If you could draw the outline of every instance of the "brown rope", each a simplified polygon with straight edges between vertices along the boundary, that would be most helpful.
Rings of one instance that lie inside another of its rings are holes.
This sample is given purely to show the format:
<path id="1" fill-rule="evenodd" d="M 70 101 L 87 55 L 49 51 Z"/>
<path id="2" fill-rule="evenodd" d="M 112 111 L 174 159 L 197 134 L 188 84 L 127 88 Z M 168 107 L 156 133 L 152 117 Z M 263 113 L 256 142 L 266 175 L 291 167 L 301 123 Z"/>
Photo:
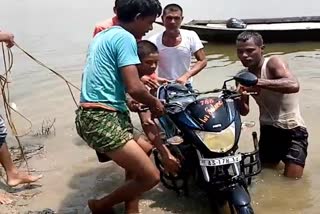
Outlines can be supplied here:
<path id="1" fill-rule="evenodd" d="M 19 148 L 21 152 L 21 156 L 25 162 L 28 172 L 30 172 L 28 162 L 24 152 L 24 150 L 19 137 L 17 133 L 17 130 L 14 123 L 12 118 L 11 109 L 15 110 L 10 106 L 9 86 L 8 85 L 8 76 L 10 72 L 13 65 L 13 57 L 12 53 L 10 49 L 9 48 L 7 53 L 8 57 L 8 61 L 7 61 L 5 52 L 4 43 L 2 43 L 2 49 L 3 59 L 5 70 L 5 74 L 1 76 L 0 80 L 1 79 L 0 83 L 5 112 L 8 123 L 12 131 L 14 136 L 16 139 L 18 143 Z"/>
<path id="2" fill-rule="evenodd" d="M 10 97 L 8 81 L 8 77 L 11 71 L 13 64 L 13 55 L 11 49 L 7 47 L 7 55 L 6 57 L 4 43 L 2 43 L 2 51 L 5 71 L 4 75 L 0 75 L 0 84 L 2 95 L 4 105 L 5 113 L 8 123 L 18 143 L 20 151 L 21 151 L 21 155 L 26 164 L 28 172 L 30 173 L 30 171 L 26 156 L 23 147 L 19 138 L 20 137 L 27 135 L 31 132 L 32 128 L 32 122 L 19 112 L 15 109 L 10 106 Z M 77 103 L 71 88 L 72 87 L 80 91 L 80 88 L 79 88 L 69 81 L 56 71 L 49 67 L 45 65 L 45 64 L 38 60 L 22 48 L 16 43 L 14 42 L 15 46 L 19 49 L 34 61 L 40 65 L 46 68 L 59 77 L 64 80 L 67 85 L 69 91 L 76 106 L 79 104 Z M 22 135 L 18 135 L 17 130 L 12 118 L 11 109 L 27 121 L 29 122 L 30 126 L 28 131 Z"/>
<path id="3" fill-rule="evenodd" d="M 52 72 L 63 80 L 67 84 L 68 88 L 73 100 L 77 107 L 78 107 L 78 103 L 77 103 L 73 93 L 71 89 L 71 86 L 79 91 L 80 91 L 80 88 L 76 86 L 65 78 L 60 74 L 56 71 L 46 65 L 34 57 L 25 50 L 18 45 L 18 44 L 14 42 L 15 46 L 19 49 L 34 61 L 40 65 L 44 67 Z"/>

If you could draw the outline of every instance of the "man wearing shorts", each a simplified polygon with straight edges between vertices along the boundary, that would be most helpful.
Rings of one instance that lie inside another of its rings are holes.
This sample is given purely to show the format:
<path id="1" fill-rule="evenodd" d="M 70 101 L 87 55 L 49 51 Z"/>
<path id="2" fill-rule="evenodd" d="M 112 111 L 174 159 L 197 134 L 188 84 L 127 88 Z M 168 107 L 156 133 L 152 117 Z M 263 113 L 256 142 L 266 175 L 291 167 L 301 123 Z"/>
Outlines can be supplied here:
<path id="1" fill-rule="evenodd" d="M 299 83 L 295 76 L 293 75 L 286 62 L 277 56 L 272 56 L 266 59 L 263 55 L 264 46 L 262 36 L 255 32 L 248 32 L 246 31 L 238 35 L 236 42 L 237 54 L 244 67 L 247 67 L 246 72 L 250 72 L 254 74 L 258 77 L 257 85 L 253 87 L 246 87 L 240 86 L 239 90 L 243 93 L 239 107 L 242 115 L 248 114 L 249 110 L 249 97 L 245 92 L 256 92 L 258 95 L 252 95 L 259 107 L 260 117 L 260 154 L 260 159 L 264 165 L 275 166 L 282 160 L 285 164 L 284 176 L 295 178 L 302 177 L 307 155 L 308 139 L 308 133 L 303 119 L 300 113 L 299 100 Z"/>
<path id="2" fill-rule="evenodd" d="M 125 202 L 125 206 L 126 213 L 138 213 L 138 199 L 140 195 L 155 186 L 159 181 L 159 172 L 148 156 L 148 149 L 145 141 L 133 139 L 133 129 L 126 103 L 126 92 L 135 100 L 147 106 L 155 116 L 160 116 L 164 114 L 164 107 L 160 101 L 151 95 L 140 81 L 136 65 L 140 63 L 137 51 L 137 45 L 136 38 L 140 38 L 152 29 L 152 25 L 157 17 L 161 14 L 161 6 L 159 0 L 119 0 L 117 6 L 117 16 L 119 21 L 118 25 L 114 26 L 99 33 L 95 36 L 90 45 L 86 63 L 82 78 L 82 83 L 80 99 L 80 106 L 76 113 L 76 126 L 78 134 L 84 139 L 91 148 L 110 157 L 117 164 L 126 170 L 126 183 L 118 188 L 108 195 L 100 199 L 93 199 L 88 201 L 88 207 L 92 213 L 112 213 L 112 207 L 118 203 Z"/>

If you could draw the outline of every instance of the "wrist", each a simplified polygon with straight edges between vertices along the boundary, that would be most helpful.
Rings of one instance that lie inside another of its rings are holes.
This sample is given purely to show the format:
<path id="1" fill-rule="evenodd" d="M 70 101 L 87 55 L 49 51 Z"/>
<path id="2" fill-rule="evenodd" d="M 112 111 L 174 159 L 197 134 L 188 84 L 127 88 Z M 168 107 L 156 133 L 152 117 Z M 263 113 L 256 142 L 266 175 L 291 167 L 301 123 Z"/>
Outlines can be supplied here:
<path id="1" fill-rule="evenodd" d="M 264 85 L 264 83 L 263 79 L 261 79 L 259 78 L 257 82 L 256 86 L 260 87 Z"/>
<path id="2" fill-rule="evenodd" d="M 162 148 L 158 148 L 158 150 L 162 158 L 165 159 L 169 158 L 169 154 L 170 154 L 169 150 L 164 146 L 160 147 Z"/>
<path id="3" fill-rule="evenodd" d="M 190 73 L 190 71 L 187 71 L 182 77 L 186 79 L 187 80 L 191 78 L 192 76 Z"/>
<path id="4" fill-rule="evenodd" d="M 139 102 L 151 108 L 155 107 L 156 105 L 157 107 L 157 99 L 148 92 L 143 95 L 145 96 L 141 96 L 141 101 Z"/>

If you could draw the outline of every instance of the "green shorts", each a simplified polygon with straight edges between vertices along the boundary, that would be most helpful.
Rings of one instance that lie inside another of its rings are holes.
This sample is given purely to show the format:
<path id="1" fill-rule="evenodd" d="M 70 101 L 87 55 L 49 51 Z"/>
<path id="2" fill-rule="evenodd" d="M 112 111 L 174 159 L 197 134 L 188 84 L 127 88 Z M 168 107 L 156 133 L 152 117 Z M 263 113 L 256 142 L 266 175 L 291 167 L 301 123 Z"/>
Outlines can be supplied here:
<path id="1" fill-rule="evenodd" d="M 113 151 L 120 148 L 126 144 L 129 140 L 133 139 L 133 126 L 130 117 L 129 112 L 119 112 L 109 111 L 101 108 L 89 109 L 85 109 L 81 107 L 76 111 L 76 117 L 75 121 L 77 132 L 82 139 L 87 142 L 90 147 L 101 153 Z"/>

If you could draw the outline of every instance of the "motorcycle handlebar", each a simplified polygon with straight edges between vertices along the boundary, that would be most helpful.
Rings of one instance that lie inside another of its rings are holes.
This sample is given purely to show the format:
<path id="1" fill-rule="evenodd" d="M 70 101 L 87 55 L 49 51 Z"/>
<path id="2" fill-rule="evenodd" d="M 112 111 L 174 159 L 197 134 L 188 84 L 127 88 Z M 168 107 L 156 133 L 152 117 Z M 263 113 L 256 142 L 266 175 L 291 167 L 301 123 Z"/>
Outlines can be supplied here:
<path id="1" fill-rule="evenodd" d="M 243 94 L 236 92 L 236 93 L 229 96 L 228 98 L 235 99 L 242 96 Z M 256 95 L 259 93 L 255 92 L 246 92 L 245 95 Z"/>
<path id="2" fill-rule="evenodd" d="M 181 97 L 193 95 L 200 95 L 212 93 L 216 93 L 223 92 L 224 95 L 230 95 L 227 97 L 233 99 L 241 96 L 242 94 L 241 95 L 238 91 L 226 89 L 214 89 L 214 90 L 202 92 L 198 92 L 190 94 L 180 95 L 177 96 L 180 97 L 181 95 Z M 246 92 L 246 95 L 255 95 L 258 93 L 256 92 Z"/>
<path id="3" fill-rule="evenodd" d="M 237 92 L 237 91 L 225 89 L 213 89 L 213 90 L 201 92 L 194 92 L 189 94 L 177 95 L 173 95 L 178 98 L 179 97 L 197 96 L 205 94 L 216 93 L 223 92 L 223 94 L 228 95 L 227 98 L 234 99 L 238 98 L 243 95 Z M 142 105 L 140 108 L 139 112 L 149 111 L 149 107 L 145 105 Z M 161 99 L 163 100 L 159 100 L 164 104 L 165 107 L 169 107 L 173 105 L 172 104 L 168 104 L 165 100 Z M 246 92 L 246 95 L 255 95 L 258 93 L 256 92 Z"/>

